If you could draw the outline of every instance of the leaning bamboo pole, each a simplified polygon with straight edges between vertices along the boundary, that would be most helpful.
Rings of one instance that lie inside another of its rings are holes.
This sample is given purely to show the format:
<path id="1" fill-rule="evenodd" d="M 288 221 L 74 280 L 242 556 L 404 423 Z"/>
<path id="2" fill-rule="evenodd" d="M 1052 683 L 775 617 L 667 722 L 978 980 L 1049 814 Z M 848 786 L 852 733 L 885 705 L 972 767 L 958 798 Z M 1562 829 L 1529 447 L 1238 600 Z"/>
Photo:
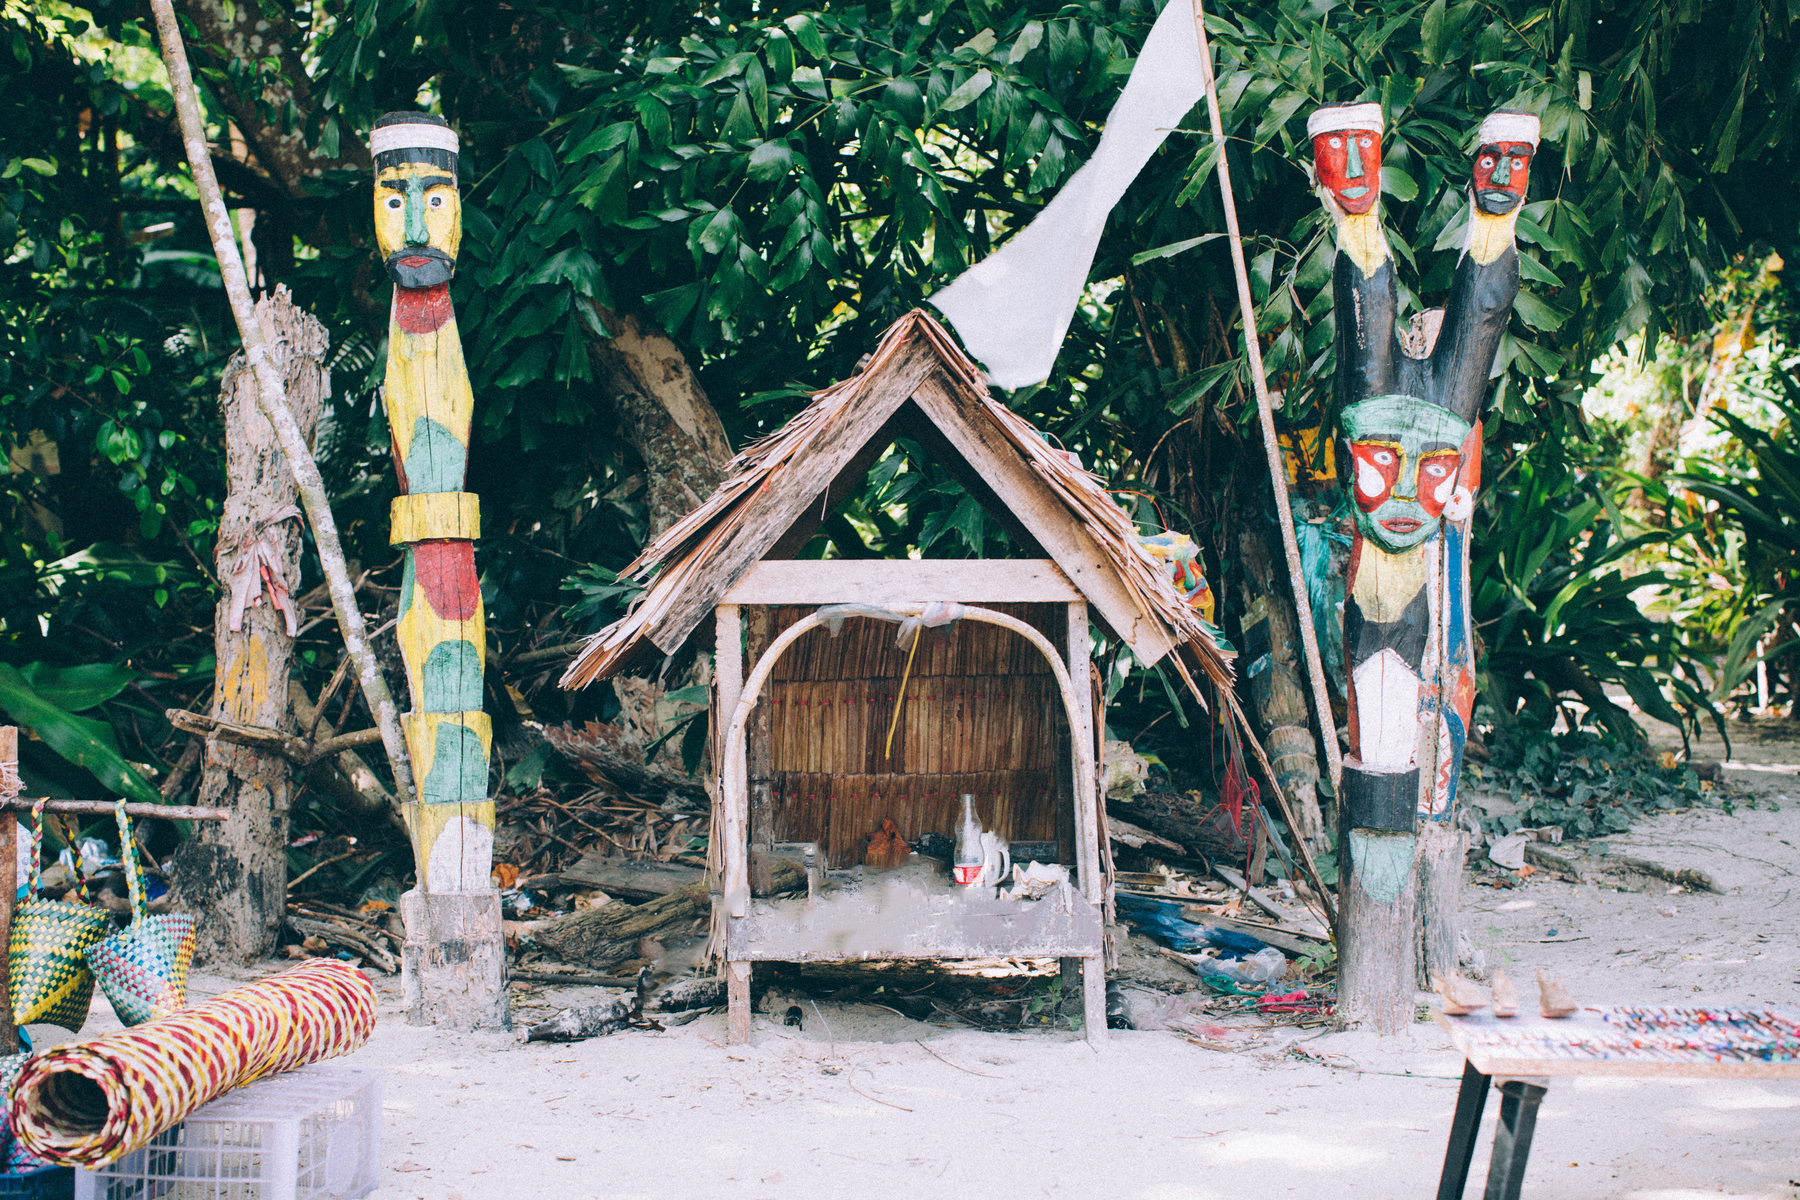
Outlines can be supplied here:
<path id="1" fill-rule="evenodd" d="M 1227 160 L 1226 141 L 1209 43 L 1204 27 L 1204 0 L 1193 0 L 1194 20 L 1217 169 L 1254 390 L 1296 610 L 1310 678 L 1313 703 L 1328 764 L 1334 797 L 1341 791 L 1342 759 L 1329 700 L 1322 657 L 1320 652 L 1284 478 L 1284 470 L 1267 387 L 1249 281 Z"/>
<path id="2" fill-rule="evenodd" d="M 412 797 L 413 789 L 410 766 L 397 709 L 372 650 L 366 626 L 359 610 L 331 508 L 315 459 L 285 401 L 283 386 L 253 305 L 244 266 L 218 181 L 211 165 L 202 116 L 172 0 L 151 0 L 181 129 L 184 146 L 247 362 L 255 373 L 260 408 L 274 428 L 297 484 L 301 502 L 312 529 L 343 640 L 380 733 L 402 802 Z"/>

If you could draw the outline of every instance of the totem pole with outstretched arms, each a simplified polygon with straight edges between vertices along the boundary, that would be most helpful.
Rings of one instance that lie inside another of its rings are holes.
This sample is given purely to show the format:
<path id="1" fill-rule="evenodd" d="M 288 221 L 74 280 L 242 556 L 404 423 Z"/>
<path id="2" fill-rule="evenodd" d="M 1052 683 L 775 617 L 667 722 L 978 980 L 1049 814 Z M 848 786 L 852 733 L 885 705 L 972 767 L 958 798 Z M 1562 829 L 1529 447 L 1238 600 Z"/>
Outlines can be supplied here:
<path id="1" fill-rule="evenodd" d="M 1350 742 L 1341 791 L 1340 1012 L 1387 1031 L 1410 1022 L 1417 960 L 1412 880 L 1421 822 L 1447 829 L 1476 692 L 1468 583 L 1468 524 L 1479 483 L 1482 436 L 1479 412 L 1520 281 L 1514 233 L 1539 135 L 1536 115 L 1507 111 L 1492 113 L 1481 125 L 1472 172 L 1467 232 L 1446 305 L 1398 328 L 1396 272 L 1379 213 L 1383 118 L 1376 102 L 1323 106 L 1308 118 L 1319 194 L 1336 227 L 1338 251 L 1333 279 L 1337 345 L 1336 399 L 1358 529 L 1348 567 L 1345 624 Z"/>
<path id="2" fill-rule="evenodd" d="M 377 120 L 372 136 L 377 243 L 393 288 L 384 394 L 400 491 L 392 506 L 390 541 L 405 548 L 397 633 L 413 705 L 402 721 L 418 793 L 406 807 L 417 867 L 417 887 L 401 898 L 407 930 L 403 983 L 409 1019 L 472 1027 L 500 1026 L 506 1019 L 499 903 L 490 881 L 495 806 L 487 793 L 491 722 L 482 709 L 486 626 L 472 546 L 479 535 L 479 498 L 464 490 L 474 400 L 449 294 L 461 237 L 457 136 L 443 119 L 424 113 L 392 113 Z"/>

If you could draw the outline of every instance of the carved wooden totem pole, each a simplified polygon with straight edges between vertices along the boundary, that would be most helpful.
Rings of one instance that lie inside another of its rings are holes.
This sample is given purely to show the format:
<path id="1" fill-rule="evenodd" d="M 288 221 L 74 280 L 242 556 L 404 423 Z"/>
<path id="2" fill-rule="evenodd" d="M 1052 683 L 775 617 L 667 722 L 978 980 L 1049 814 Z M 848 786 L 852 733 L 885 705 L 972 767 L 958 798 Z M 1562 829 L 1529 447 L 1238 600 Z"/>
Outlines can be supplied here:
<path id="1" fill-rule="evenodd" d="M 1398 329 L 1396 271 L 1379 216 L 1382 115 L 1379 103 L 1322 106 L 1308 120 L 1320 197 L 1336 224 L 1338 253 L 1334 273 L 1339 418 L 1356 508 L 1357 534 L 1348 568 L 1345 620 L 1350 745 L 1343 772 L 1340 855 L 1342 868 L 1340 1012 L 1387 1033 L 1411 1023 L 1418 956 L 1413 875 L 1421 837 L 1450 836 L 1456 785 L 1476 692 L 1468 600 L 1468 524 L 1479 479 L 1482 438 L 1478 415 L 1520 280 L 1514 232 L 1538 138 L 1538 117 L 1502 110 L 1482 122 L 1472 176 L 1467 234 L 1446 305 Z"/>
<path id="2" fill-rule="evenodd" d="M 448 290 L 461 235 L 457 136 L 442 119 L 422 113 L 393 113 L 377 120 L 371 146 L 376 174 L 374 211 L 379 250 L 394 285 L 384 392 L 400 489 L 391 512 L 391 542 L 406 547 L 397 632 L 413 704 L 403 724 L 417 792 L 407 809 L 417 868 L 417 887 L 401 898 L 406 930 L 403 985 L 409 1020 L 478 1028 L 504 1025 L 506 1018 L 499 898 L 490 883 L 495 808 L 488 794 L 490 719 L 482 712 L 485 628 L 472 542 L 479 536 L 479 499 L 464 488 L 474 402 Z"/>

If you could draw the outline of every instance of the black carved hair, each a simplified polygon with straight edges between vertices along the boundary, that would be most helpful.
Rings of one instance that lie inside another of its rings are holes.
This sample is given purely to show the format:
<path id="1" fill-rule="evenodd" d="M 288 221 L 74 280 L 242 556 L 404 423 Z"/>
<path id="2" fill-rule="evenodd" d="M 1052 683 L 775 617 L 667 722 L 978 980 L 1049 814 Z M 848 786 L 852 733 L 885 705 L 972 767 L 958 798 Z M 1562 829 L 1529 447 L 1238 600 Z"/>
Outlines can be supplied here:
<path id="1" fill-rule="evenodd" d="M 405 163 L 424 163 L 446 170 L 453 176 L 457 174 L 458 154 L 440 148 L 419 146 L 383 151 L 374 156 L 375 169 L 379 171 Z M 385 114 L 375 121 L 373 128 L 378 129 L 401 125 L 426 125 L 449 129 L 449 123 L 441 117 L 422 112 L 397 112 Z"/>

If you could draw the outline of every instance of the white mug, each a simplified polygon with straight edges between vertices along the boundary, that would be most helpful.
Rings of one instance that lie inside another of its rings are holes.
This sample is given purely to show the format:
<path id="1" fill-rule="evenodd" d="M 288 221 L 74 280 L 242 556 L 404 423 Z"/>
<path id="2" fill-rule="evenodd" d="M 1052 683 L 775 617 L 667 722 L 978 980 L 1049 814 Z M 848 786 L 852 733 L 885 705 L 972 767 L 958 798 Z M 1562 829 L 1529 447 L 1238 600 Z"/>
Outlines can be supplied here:
<path id="1" fill-rule="evenodd" d="M 984 832 L 981 836 L 983 863 L 981 872 L 976 881 L 976 886 L 996 887 L 1011 873 L 1012 863 L 1009 842 L 996 832 Z"/>

